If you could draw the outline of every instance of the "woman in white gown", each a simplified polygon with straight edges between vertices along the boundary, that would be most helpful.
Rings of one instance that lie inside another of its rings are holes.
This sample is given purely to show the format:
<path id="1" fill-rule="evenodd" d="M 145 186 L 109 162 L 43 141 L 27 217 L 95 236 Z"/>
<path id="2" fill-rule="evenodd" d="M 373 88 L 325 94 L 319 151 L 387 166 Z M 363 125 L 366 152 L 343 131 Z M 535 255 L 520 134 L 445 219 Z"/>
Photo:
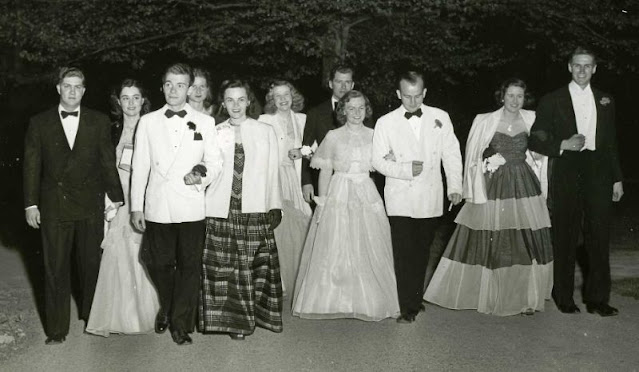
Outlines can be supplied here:
<path id="1" fill-rule="evenodd" d="M 114 114 L 120 119 L 113 124 L 113 140 L 116 147 L 116 159 L 118 166 L 118 171 L 125 197 L 125 205 L 116 211 L 107 199 L 105 218 L 110 221 L 102 244 L 103 252 L 98 280 L 90 315 L 86 328 L 87 332 L 107 337 L 111 333 L 134 334 L 151 332 L 154 328 L 155 317 L 159 308 L 159 304 L 156 291 L 149 279 L 145 270 L 139 259 L 139 250 L 142 236 L 130 223 L 130 213 L 129 208 L 130 164 L 132 156 L 134 132 L 141 115 L 150 111 L 150 102 L 145 96 L 144 91 L 138 82 L 132 79 L 125 79 L 111 95 Z"/>
<path id="2" fill-rule="evenodd" d="M 389 225 L 381 198 L 368 173 L 372 170 L 371 161 L 373 130 L 363 126 L 363 120 L 373 114 L 368 99 L 359 91 L 350 91 L 339 101 L 336 110 L 337 118 L 344 126 L 330 131 L 311 159 L 311 166 L 320 169 L 318 206 L 313 217 L 304 249 L 295 288 L 293 303 L 293 314 L 302 318 L 319 319 L 352 318 L 370 321 L 399 316 L 399 307 Z"/>
<path id="3" fill-rule="evenodd" d="M 280 263 L 280 270 L 285 294 L 292 294 L 299 267 L 300 260 L 312 213 L 310 206 L 304 201 L 301 189 L 301 167 L 302 155 L 300 150 L 306 115 L 298 112 L 303 108 L 304 98 L 289 82 L 280 80 L 272 83 L 266 97 L 265 110 L 266 114 L 261 115 L 257 120 L 272 125 L 277 137 L 279 150 L 279 174 L 283 205 L 283 215 L 281 224 L 274 231 L 277 244 Z"/>

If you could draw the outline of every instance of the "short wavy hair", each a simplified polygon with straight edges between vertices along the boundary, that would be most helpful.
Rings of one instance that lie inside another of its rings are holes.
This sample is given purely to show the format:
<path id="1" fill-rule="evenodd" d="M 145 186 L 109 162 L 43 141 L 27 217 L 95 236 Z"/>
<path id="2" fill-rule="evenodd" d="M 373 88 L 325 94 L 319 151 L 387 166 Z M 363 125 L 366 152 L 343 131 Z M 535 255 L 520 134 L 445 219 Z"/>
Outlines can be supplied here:
<path id="1" fill-rule="evenodd" d="M 524 91 L 524 100 L 523 107 L 530 107 L 535 101 L 534 97 L 527 87 L 527 84 L 520 78 L 513 77 L 505 80 L 495 92 L 494 96 L 497 106 L 503 106 L 504 97 L 508 88 L 512 86 L 522 88 Z"/>
<path id="2" fill-rule="evenodd" d="M 76 67 L 61 67 L 58 71 L 56 85 L 61 84 L 65 77 L 77 77 L 81 79 L 84 86 L 86 86 L 86 81 L 85 76 L 83 72 L 80 68 Z"/>
<path id="3" fill-rule="evenodd" d="M 401 81 L 405 81 L 411 85 L 415 85 L 422 81 L 424 89 L 426 86 L 423 74 L 420 72 L 413 70 L 406 70 L 408 71 L 403 71 L 398 74 L 396 78 L 397 89 L 401 89 Z"/>
<path id="4" fill-rule="evenodd" d="M 166 69 L 162 77 L 162 83 L 163 85 L 169 73 L 177 75 L 187 75 L 189 78 L 189 86 L 193 85 L 194 80 L 194 76 L 192 68 L 188 64 L 184 63 L 176 63 L 166 68 Z"/>
<path id="5" fill-rule="evenodd" d="M 578 55 L 588 55 L 592 57 L 594 66 L 595 65 L 597 65 L 597 57 L 594 51 L 591 49 L 587 47 L 583 46 L 577 46 L 571 53 L 568 60 L 568 63 L 572 63 L 573 58 Z"/>
<path id="6" fill-rule="evenodd" d="M 351 90 L 344 95 L 338 102 L 335 111 L 337 120 L 341 125 L 345 124 L 347 120 L 345 112 L 345 106 L 351 99 L 360 97 L 364 98 L 365 103 L 366 107 L 366 111 L 365 118 L 367 119 L 371 118 L 373 114 L 372 107 L 368 98 L 362 92 L 355 90 Z"/>
<path id="7" fill-rule="evenodd" d="M 147 95 L 146 90 L 139 81 L 131 78 L 125 78 L 120 84 L 112 89 L 110 96 L 111 113 L 116 120 L 121 121 L 123 116 L 123 112 L 121 107 L 118 102 L 121 93 L 124 88 L 129 87 L 133 87 L 138 88 L 144 101 L 141 108 L 140 114 L 141 116 L 149 112 L 151 108 L 151 102 Z"/>
<path id="8" fill-rule="evenodd" d="M 256 97 L 250 85 L 247 81 L 239 79 L 230 79 L 222 82 L 218 92 L 218 102 L 219 106 L 217 115 L 221 119 L 227 119 L 229 116 L 227 111 L 223 104 L 225 91 L 232 88 L 244 88 L 247 94 L 247 97 L 249 101 L 249 105 L 246 113 L 247 117 L 255 118 L 259 116 L 259 112 L 261 109 Z"/>
<path id="9" fill-rule="evenodd" d="M 355 72 L 353 68 L 347 65 L 338 64 L 333 67 L 330 72 L 330 79 L 328 80 L 334 80 L 337 73 L 346 74 L 350 74 L 353 80 L 355 79 Z"/>
<path id="10" fill-rule="evenodd" d="M 273 92 L 275 88 L 281 86 L 287 86 L 290 90 L 292 99 L 291 108 L 292 112 L 300 112 L 304 107 L 304 98 L 302 94 L 289 82 L 285 80 L 274 80 L 269 86 L 269 90 L 266 95 L 265 100 L 264 112 L 268 114 L 272 114 L 276 112 L 277 108 L 275 103 L 274 96 Z"/>

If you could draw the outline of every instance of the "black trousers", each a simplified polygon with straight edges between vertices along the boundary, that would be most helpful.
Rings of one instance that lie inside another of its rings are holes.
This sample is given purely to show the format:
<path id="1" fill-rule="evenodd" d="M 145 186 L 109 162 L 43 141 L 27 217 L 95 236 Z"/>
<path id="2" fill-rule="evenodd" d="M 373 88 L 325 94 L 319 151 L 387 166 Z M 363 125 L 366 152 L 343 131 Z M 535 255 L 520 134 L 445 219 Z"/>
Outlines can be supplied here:
<path id="1" fill-rule="evenodd" d="M 431 244 L 434 238 L 438 218 L 413 219 L 409 217 L 389 216 L 392 239 L 394 263 L 398 291 L 400 310 L 402 314 L 416 315 L 419 311 L 423 296 L 425 275 L 428 264 Z"/>
<path id="2" fill-rule="evenodd" d="M 45 280 L 45 332 L 48 337 L 60 337 L 65 336 L 69 333 L 70 311 L 71 281 L 71 268 L 73 263 L 79 280 L 78 287 L 80 291 L 79 306 L 81 319 L 88 320 L 92 304 L 100 266 L 101 250 L 100 245 L 103 239 L 104 231 L 103 216 L 99 215 L 91 218 L 73 221 L 43 221 L 41 225 L 41 233 L 44 258 Z"/>
<path id="3" fill-rule="evenodd" d="M 609 243 L 610 235 L 609 224 L 612 207 L 612 180 L 606 173 L 604 163 L 599 166 L 596 152 L 585 151 L 571 155 L 570 163 L 564 165 L 557 161 L 553 171 L 551 186 L 553 197 L 552 229 L 554 261 L 554 276 L 553 297 L 558 306 L 567 306 L 573 304 L 575 263 L 578 253 L 577 248 L 583 242 L 585 266 L 588 270 L 584 274 L 583 302 L 588 303 L 608 303 L 611 285 L 609 258 Z"/>
<path id="4" fill-rule="evenodd" d="M 161 309 L 169 315 L 172 330 L 178 329 L 190 332 L 194 331 L 200 283 L 201 264 L 205 238 L 205 220 L 200 221 L 168 224 L 155 223 L 147 221 L 142 245 L 141 260 L 146 266 L 150 277 L 158 292 Z"/>

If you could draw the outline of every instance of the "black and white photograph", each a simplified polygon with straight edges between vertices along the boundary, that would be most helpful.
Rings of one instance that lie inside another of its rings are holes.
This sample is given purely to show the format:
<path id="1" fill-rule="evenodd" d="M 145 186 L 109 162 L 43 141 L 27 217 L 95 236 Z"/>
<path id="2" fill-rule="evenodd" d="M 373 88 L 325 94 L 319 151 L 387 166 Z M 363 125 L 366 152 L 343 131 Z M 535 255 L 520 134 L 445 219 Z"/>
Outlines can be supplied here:
<path id="1" fill-rule="evenodd" d="M 625 0 L 0 0 L 0 253 L 0 371 L 639 371 L 639 115 L 639 1 Z"/>

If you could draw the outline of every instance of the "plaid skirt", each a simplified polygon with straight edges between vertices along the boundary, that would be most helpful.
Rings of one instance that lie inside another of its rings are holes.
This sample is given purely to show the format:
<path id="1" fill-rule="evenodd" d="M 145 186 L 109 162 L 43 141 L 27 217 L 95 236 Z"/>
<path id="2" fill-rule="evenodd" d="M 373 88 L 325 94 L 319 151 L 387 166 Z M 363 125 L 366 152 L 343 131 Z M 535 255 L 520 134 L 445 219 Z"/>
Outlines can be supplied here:
<path id="1" fill-rule="evenodd" d="M 241 200 L 231 198 L 229 218 L 206 218 L 206 242 L 203 257 L 202 285 L 200 300 L 199 323 L 201 332 L 222 332 L 249 335 L 253 333 L 256 325 L 278 333 L 283 331 L 282 320 L 282 288 L 278 255 L 273 231 L 269 227 L 266 213 L 254 213 L 242 214 L 240 206 Z"/>

